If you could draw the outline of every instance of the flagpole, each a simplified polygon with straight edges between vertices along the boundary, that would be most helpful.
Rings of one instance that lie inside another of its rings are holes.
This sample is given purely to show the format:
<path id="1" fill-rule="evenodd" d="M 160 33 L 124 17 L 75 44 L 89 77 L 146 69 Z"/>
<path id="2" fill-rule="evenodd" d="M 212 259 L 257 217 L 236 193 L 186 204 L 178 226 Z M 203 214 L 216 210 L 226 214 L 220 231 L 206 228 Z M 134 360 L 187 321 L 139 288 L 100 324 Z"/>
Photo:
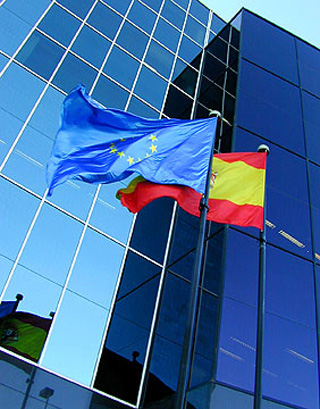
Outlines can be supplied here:
<path id="1" fill-rule="evenodd" d="M 205 231 L 208 207 L 212 165 L 214 150 L 214 145 L 215 137 L 213 137 L 212 142 L 210 158 L 208 169 L 205 191 L 200 204 L 200 212 L 199 233 L 197 243 L 195 258 L 194 269 L 191 284 L 191 292 L 186 326 L 185 330 L 181 356 L 178 382 L 175 403 L 175 409 L 184 409 L 186 402 L 186 396 L 190 378 L 192 359 L 193 346 L 194 342 L 199 292 L 199 287 L 200 283 L 205 239 Z M 218 122 L 216 130 L 216 135 L 217 135 L 219 120 L 221 120 L 221 113 L 218 111 L 210 111 L 209 116 L 215 116 L 218 118 Z"/>
<path id="2" fill-rule="evenodd" d="M 266 207 L 266 199 L 265 197 L 264 205 L 263 224 L 263 228 L 260 232 L 260 243 L 259 266 L 258 299 L 258 307 L 257 330 L 256 355 L 255 378 L 254 409 L 260 409 L 262 404 L 262 382 L 263 360 L 263 339 L 265 319 L 265 304 L 266 282 Z M 268 156 L 270 151 L 267 145 L 262 144 L 258 148 L 258 152 L 266 152 Z"/>

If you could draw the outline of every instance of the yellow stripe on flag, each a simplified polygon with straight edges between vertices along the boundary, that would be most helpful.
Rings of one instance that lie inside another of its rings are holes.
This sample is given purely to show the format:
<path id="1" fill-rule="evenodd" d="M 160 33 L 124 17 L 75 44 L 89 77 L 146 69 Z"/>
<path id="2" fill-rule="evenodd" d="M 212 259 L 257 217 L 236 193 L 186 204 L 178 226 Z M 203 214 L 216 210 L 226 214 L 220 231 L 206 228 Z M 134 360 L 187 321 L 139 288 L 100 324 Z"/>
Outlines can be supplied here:
<path id="1" fill-rule="evenodd" d="M 212 171 L 214 179 L 213 183 L 213 187 L 211 186 L 209 197 L 210 199 L 227 200 L 239 205 L 243 205 L 247 204 L 251 205 L 260 206 L 264 206 L 265 174 L 265 169 L 259 169 L 249 165 L 242 161 L 238 161 L 230 163 L 224 161 L 214 156 L 213 161 Z"/>

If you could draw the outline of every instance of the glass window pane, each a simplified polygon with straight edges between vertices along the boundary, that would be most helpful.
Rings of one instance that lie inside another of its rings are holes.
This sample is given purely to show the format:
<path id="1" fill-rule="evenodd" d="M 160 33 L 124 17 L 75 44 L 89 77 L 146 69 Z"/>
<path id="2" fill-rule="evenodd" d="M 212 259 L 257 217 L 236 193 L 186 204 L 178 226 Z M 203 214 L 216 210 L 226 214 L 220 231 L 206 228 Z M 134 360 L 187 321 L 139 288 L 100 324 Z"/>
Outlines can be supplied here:
<path id="1" fill-rule="evenodd" d="M 116 197 L 117 191 L 127 185 L 119 182 L 101 186 L 100 192 L 92 214 L 90 220 L 90 225 L 96 227 L 111 236 L 125 243 L 126 243 L 133 218 L 133 214 L 123 207 L 120 201 Z"/>
<path id="2" fill-rule="evenodd" d="M 151 10 L 144 6 L 140 3 L 136 1 L 133 5 L 129 12 L 128 19 L 130 20 L 137 25 L 142 29 L 148 33 L 150 34 L 153 28 L 156 17 L 156 14 L 151 11 Z"/>
<path id="3" fill-rule="evenodd" d="M 73 89 L 80 84 L 83 84 L 89 91 L 97 74 L 97 72 L 92 68 L 71 54 L 68 54 L 59 69 L 53 80 L 53 83 L 63 90 L 69 93 Z"/>
<path id="4" fill-rule="evenodd" d="M 263 378 L 262 383 L 264 396 L 307 408 L 315 408 L 319 407 L 319 393 L 317 347 L 315 330 L 309 328 L 276 316 L 271 314 L 267 314 L 265 324 L 264 339 Z"/>
<path id="5" fill-rule="evenodd" d="M 6 155 L 19 132 L 23 124 L 24 123 L 8 112 L 0 108 L 0 121 L 1 125 L 0 132 L 0 164 Z"/>
<path id="6" fill-rule="evenodd" d="M 212 17 L 211 28 L 213 31 L 213 32 L 217 34 L 218 33 L 222 30 L 226 23 L 225 21 L 220 18 L 220 17 L 213 13 Z"/>
<path id="7" fill-rule="evenodd" d="M 107 339 L 100 361 L 94 387 L 107 393 L 132 403 L 136 402 L 148 338 L 153 314 L 156 295 L 158 289 L 160 268 L 156 266 L 141 258 L 137 265 L 132 261 L 126 264 L 120 288 Z M 137 282 L 141 283 L 132 289 L 132 284 Z M 144 281 L 143 277 L 147 277 Z"/>
<path id="8" fill-rule="evenodd" d="M 116 0 L 107 0 L 107 4 L 119 12 L 124 15 L 127 11 L 129 4 L 130 6 L 131 0 L 120 0 L 122 1 Z"/>
<path id="9" fill-rule="evenodd" d="M 163 0 L 144 0 L 142 1 L 154 10 L 158 12 L 160 8 L 162 1 Z"/>
<path id="10" fill-rule="evenodd" d="M 50 9 L 41 22 L 38 27 L 47 34 L 62 44 L 68 47 L 68 45 L 75 34 L 77 30 L 80 25 L 80 21 L 74 17 L 58 6 L 54 4 Z"/>
<path id="11" fill-rule="evenodd" d="M 203 26 L 197 21 L 189 15 L 187 21 L 185 28 L 185 33 L 189 36 L 195 41 L 202 46 L 204 43 L 204 39 L 206 31 L 206 27 Z"/>
<path id="12" fill-rule="evenodd" d="M 181 89 L 187 93 L 192 96 L 194 95 L 197 78 L 197 72 L 192 68 L 184 63 L 178 58 L 176 60 L 174 72 L 172 80 L 174 83 L 176 85 Z"/>
<path id="13" fill-rule="evenodd" d="M 3 7 L 9 10 L 14 14 L 23 20 L 26 21 L 32 25 L 34 25 L 38 19 L 43 13 L 50 4 L 50 0 L 33 0 L 32 7 L 26 2 L 22 2 L 18 0 L 9 0 L 11 1 L 6 1 Z"/>
<path id="14" fill-rule="evenodd" d="M 190 119 L 191 111 L 193 103 L 193 100 L 182 92 L 172 85 L 170 85 L 168 94 L 165 105 L 164 112 L 168 117 L 173 118 Z"/>
<path id="15" fill-rule="evenodd" d="M 45 172 L 46 164 L 52 149 L 52 140 L 46 137 L 28 125 L 25 130 L 4 168 L 3 173 L 18 182 L 35 192 L 42 195 L 46 188 L 45 177 Z"/>
<path id="16" fill-rule="evenodd" d="M 244 409 L 253 409 L 254 400 L 253 397 L 240 391 L 235 390 L 224 387 L 226 386 L 215 385 L 212 394 L 212 404 L 216 404 L 218 409 L 227 409 L 231 408 Z"/>
<path id="17" fill-rule="evenodd" d="M 123 26 L 117 39 L 117 43 L 125 49 L 136 57 L 141 59 L 145 51 L 146 46 L 148 41 L 148 36 L 143 33 L 127 21 Z"/>
<path id="18" fill-rule="evenodd" d="M 319 164 L 320 164 L 320 146 L 319 142 L 320 122 L 320 99 L 313 96 L 308 93 L 303 91 L 302 94 L 303 103 L 304 111 L 304 120 L 306 138 L 307 150 L 308 157 L 312 160 Z"/>
<path id="19" fill-rule="evenodd" d="M 297 39 L 297 48 L 298 52 L 300 73 L 301 81 L 301 86 L 305 89 L 320 97 L 320 81 L 318 73 L 320 68 L 320 55 L 319 50 L 304 42 Z"/>
<path id="20" fill-rule="evenodd" d="M 13 260 L 14 260 L 20 248 L 37 208 L 39 201 L 19 188 L 1 178 L 0 179 L 1 194 L 0 209 L 0 254 Z"/>
<path id="21" fill-rule="evenodd" d="M 173 202 L 171 199 L 165 198 L 156 200 L 144 207 L 138 214 L 130 244 L 130 246 L 151 258 L 161 263 L 162 263 L 167 242 L 168 231 L 170 226 Z M 157 231 L 156 235 L 151 233 Z M 147 236 L 149 240 L 145 240 Z"/>
<path id="22" fill-rule="evenodd" d="M 117 32 L 121 22 L 121 17 L 115 13 L 109 8 L 105 6 L 100 2 L 98 2 L 95 7 L 87 22 L 94 27 L 111 39 L 113 39 Z"/>
<path id="23" fill-rule="evenodd" d="M 31 26 L 4 7 L 2 6 L 0 9 L 0 46 L 1 50 L 2 50 L 11 56 L 21 43 L 31 29 Z"/>
<path id="24" fill-rule="evenodd" d="M 172 51 L 175 52 L 177 48 L 179 39 L 181 34 L 180 32 L 160 18 L 158 21 L 156 29 L 154 33 L 154 38 L 156 39 Z"/>
<path id="25" fill-rule="evenodd" d="M 137 98 L 136 97 L 132 97 L 129 106 L 128 111 L 139 116 L 141 116 L 147 118 L 152 118 L 159 119 L 159 112 L 153 109 Z"/>
<path id="26" fill-rule="evenodd" d="M 112 77 L 116 81 L 123 85 L 129 89 L 132 87 L 139 66 L 139 62 L 117 47 L 113 47 L 106 64 L 104 67 L 103 72 Z"/>
<path id="27" fill-rule="evenodd" d="M 169 79 L 174 58 L 174 55 L 172 54 L 164 48 L 154 41 L 152 41 L 149 46 L 145 61 L 145 62 L 151 66 L 159 73 Z"/>
<path id="28" fill-rule="evenodd" d="M 267 251 L 267 283 L 266 310 L 274 315 L 285 318 L 311 328 L 315 328 L 315 307 L 314 292 L 313 269 L 312 263 L 303 260 L 283 251 L 268 246 Z"/>
<path id="29" fill-rule="evenodd" d="M 298 79 L 296 55 L 295 41 L 293 36 L 270 23 L 245 10 L 242 16 L 242 56 L 247 59 L 269 70 L 282 77 L 291 81 L 298 85 Z"/>
<path id="30" fill-rule="evenodd" d="M 58 91 L 51 87 L 49 87 L 46 92 L 31 119 L 29 123 L 31 126 L 48 137 L 53 140 L 55 136 L 58 129 L 60 117 L 62 103 L 65 97 L 62 93 Z"/>
<path id="31" fill-rule="evenodd" d="M 105 77 L 101 75 L 94 89 L 92 96 L 96 100 L 108 108 L 115 108 L 124 109 L 127 101 L 128 96 L 128 92 L 123 89 L 113 82 Z"/>
<path id="32" fill-rule="evenodd" d="M 61 4 L 77 15 L 82 18 L 84 18 L 92 5 L 94 1 L 95 0 L 83 0 L 79 1 L 69 0 L 59 0 L 60 5 Z"/>
<path id="33" fill-rule="evenodd" d="M 87 26 L 84 26 L 81 31 L 72 47 L 73 51 L 93 65 L 99 69 L 110 47 L 111 43 L 93 30 Z M 94 44 L 94 47 L 91 45 Z"/>
<path id="34" fill-rule="evenodd" d="M 183 36 L 182 41 L 180 47 L 178 51 L 179 56 L 187 62 L 189 63 L 196 68 L 198 68 L 198 63 L 196 57 L 200 54 L 201 50 L 201 48 L 194 43 L 194 42 L 187 38 L 187 37 Z"/>
<path id="35" fill-rule="evenodd" d="M 0 269 L 1 273 L 0 278 L 0 291 L 2 292 L 5 284 L 10 272 L 14 262 L 5 256 L 0 255 Z"/>
<path id="36" fill-rule="evenodd" d="M 34 32 L 19 52 L 16 58 L 20 62 L 44 78 L 49 79 L 61 58 L 63 54 L 64 50 L 59 46 L 50 40 L 40 33 Z"/>
<path id="37" fill-rule="evenodd" d="M 32 270 L 36 273 L 58 284 L 62 284 L 66 278 L 75 249 L 82 229 L 82 225 L 71 218 L 67 216 L 48 205 L 44 205 L 30 236 L 20 260 L 21 265 Z M 64 234 L 60 234 L 63 230 Z"/>
<path id="38" fill-rule="evenodd" d="M 173 24 L 181 30 L 183 26 L 185 18 L 185 11 L 178 7 L 173 3 L 170 0 L 165 2 L 164 6 L 161 12 L 162 17 L 163 17 Z"/>
<path id="39" fill-rule="evenodd" d="M 263 137 L 304 155 L 304 137 L 303 132 L 300 90 L 296 87 L 243 60 L 242 59 L 239 83 L 240 89 L 238 103 L 238 118 L 239 124 L 249 130 L 258 134 Z"/>
<path id="40" fill-rule="evenodd" d="M 140 73 L 139 78 L 136 84 L 134 91 L 136 94 L 152 105 L 156 108 L 161 109 L 162 104 L 164 95 L 167 87 L 167 82 L 146 67 L 143 67 Z M 146 87 L 146 84 L 152 84 L 152 88 L 150 87 Z"/>
<path id="41" fill-rule="evenodd" d="M 199 20 L 205 25 L 207 25 L 209 14 L 209 10 L 206 6 L 201 3 L 197 1 L 192 1 L 190 11 L 191 14 Z"/>
<path id="42" fill-rule="evenodd" d="M 256 309 L 237 301 L 225 298 L 223 302 L 220 332 L 217 372 L 217 380 L 230 385 L 252 392 L 254 391 L 255 363 L 256 353 Z"/>
<path id="43" fill-rule="evenodd" d="M 86 385 L 90 384 L 95 364 L 99 350 L 104 327 L 107 316 L 107 311 L 99 306 L 77 295 L 67 291 L 64 298 L 49 339 L 48 346 L 44 358 L 42 362 L 43 366 L 79 382 Z"/>

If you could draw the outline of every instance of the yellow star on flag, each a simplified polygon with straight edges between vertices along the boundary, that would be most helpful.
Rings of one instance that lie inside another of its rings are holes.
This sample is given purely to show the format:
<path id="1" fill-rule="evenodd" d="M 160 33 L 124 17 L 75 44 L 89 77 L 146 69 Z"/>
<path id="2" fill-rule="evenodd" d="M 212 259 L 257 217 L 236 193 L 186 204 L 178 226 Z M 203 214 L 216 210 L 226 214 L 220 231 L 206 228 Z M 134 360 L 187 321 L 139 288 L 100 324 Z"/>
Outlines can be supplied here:
<path id="1" fill-rule="evenodd" d="M 132 165 L 134 162 L 134 158 L 130 156 L 129 157 L 127 160 L 129 163 L 129 165 Z"/>
<path id="2" fill-rule="evenodd" d="M 121 159 L 121 157 L 125 156 L 125 154 L 122 150 L 121 152 L 118 152 L 118 155 Z"/>
<path id="3" fill-rule="evenodd" d="M 157 150 L 157 146 L 156 146 L 152 144 L 150 148 L 148 149 L 151 149 L 152 153 L 156 152 Z"/>
<path id="4" fill-rule="evenodd" d="M 149 138 L 152 142 L 157 141 L 157 137 L 155 135 L 151 135 Z"/>

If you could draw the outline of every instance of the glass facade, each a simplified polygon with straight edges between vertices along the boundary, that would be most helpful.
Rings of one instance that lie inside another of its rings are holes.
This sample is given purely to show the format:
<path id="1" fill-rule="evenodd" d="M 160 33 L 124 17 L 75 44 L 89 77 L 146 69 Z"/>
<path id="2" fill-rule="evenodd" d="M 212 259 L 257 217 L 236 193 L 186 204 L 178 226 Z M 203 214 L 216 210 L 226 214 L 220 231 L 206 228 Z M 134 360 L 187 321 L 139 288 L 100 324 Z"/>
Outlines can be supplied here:
<path id="1" fill-rule="evenodd" d="M 320 170 L 320 83 L 317 75 L 320 65 L 320 50 L 244 9 L 228 25 L 198 0 L 35 0 L 22 3 L 16 0 L 0 1 L 0 276 L 0 406 L 4 408 L 97 408 L 129 407 L 172 408 L 175 399 L 198 231 L 198 219 L 179 209 L 174 201 L 165 197 L 152 202 L 136 215 L 129 213 L 116 198 L 116 193 L 127 181 L 99 186 L 70 181 L 58 187 L 51 198 L 46 196 L 45 169 L 59 122 L 60 108 L 65 95 L 80 83 L 103 106 L 124 109 L 144 117 L 207 117 L 211 109 L 219 110 L 228 122 L 223 122 L 215 146 L 217 152 L 256 151 L 261 142 L 269 145 L 267 180 L 267 244 L 266 317 L 263 335 L 263 365 L 256 369 L 259 250 L 259 234 L 255 229 L 207 223 L 204 262 L 202 272 L 196 334 L 187 405 L 200 409 L 254 409 L 255 371 L 262 373 L 262 408 L 319 409 L 320 197 L 319 192 Z"/>

